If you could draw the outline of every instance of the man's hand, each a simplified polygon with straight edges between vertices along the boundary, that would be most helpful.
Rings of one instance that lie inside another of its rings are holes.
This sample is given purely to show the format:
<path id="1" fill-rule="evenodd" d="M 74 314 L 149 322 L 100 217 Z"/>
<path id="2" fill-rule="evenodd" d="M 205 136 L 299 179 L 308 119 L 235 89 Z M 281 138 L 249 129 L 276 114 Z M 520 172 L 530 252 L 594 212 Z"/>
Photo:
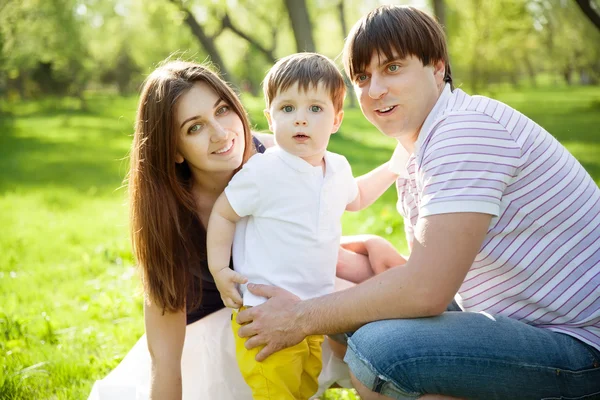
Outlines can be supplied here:
<path id="1" fill-rule="evenodd" d="M 217 272 L 214 276 L 215 283 L 225 306 L 231 308 L 238 308 L 243 305 L 243 301 L 236 284 L 243 284 L 247 282 L 247 278 L 227 267 Z"/>
<path id="2" fill-rule="evenodd" d="M 248 290 L 254 294 L 269 299 L 264 303 L 258 306 L 252 307 L 238 313 L 236 321 L 243 326 L 238 331 L 239 337 L 249 337 L 244 346 L 249 349 L 260 346 L 264 346 L 255 358 L 258 362 L 262 361 L 275 352 L 299 343 L 307 336 L 303 331 L 302 326 L 298 326 L 300 313 L 299 309 L 300 299 L 286 290 L 272 286 L 257 284 L 248 284 Z"/>

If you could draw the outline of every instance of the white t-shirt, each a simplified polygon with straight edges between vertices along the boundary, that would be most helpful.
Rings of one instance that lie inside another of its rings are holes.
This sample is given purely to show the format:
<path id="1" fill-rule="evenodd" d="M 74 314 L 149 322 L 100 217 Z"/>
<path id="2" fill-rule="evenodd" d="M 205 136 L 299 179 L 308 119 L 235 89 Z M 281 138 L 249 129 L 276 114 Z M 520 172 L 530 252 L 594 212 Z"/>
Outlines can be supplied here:
<path id="1" fill-rule="evenodd" d="M 341 234 L 341 217 L 347 205 L 357 197 L 358 189 L 349 164 L 345 157 L 329 152 L 325 154 L 325 176 L 322 167 L 315 167 L 298 157 L 286 152 L 277 146 L 261 154 L 254 155 L 233 178 L 225 190 L 225 194 L 235 212 L 242 218 L 237 224 L 232 253 L 235 270 L 247 277 L 249 282 L 278 286 L 291 292 L 304 300 L 333 292 L 338 251 Z M 241 288 L 245 306 L 255 306 L 265 302 L 264 298 L 252 295 L 243 284 Z"/>

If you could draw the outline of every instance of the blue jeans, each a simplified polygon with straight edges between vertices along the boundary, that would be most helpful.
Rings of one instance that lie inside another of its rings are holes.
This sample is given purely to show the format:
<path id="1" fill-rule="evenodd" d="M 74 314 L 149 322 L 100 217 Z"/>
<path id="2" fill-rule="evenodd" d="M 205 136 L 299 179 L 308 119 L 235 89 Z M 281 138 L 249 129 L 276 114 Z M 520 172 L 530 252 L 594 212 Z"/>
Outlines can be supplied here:
<path id="1" fill-rule="evenodd" d="M 345 360 L 358 380 L 371 390 L 396 399 L 413 399 L 425 394 L 437 394 L 474 399 L 600 399 L 600 351 L 570 336 L 531 326 L 510 318 L 480 313 L 448 311 L 439 316 L 429 318 L 386 320 L 367 324 L 349 336 Z"/>

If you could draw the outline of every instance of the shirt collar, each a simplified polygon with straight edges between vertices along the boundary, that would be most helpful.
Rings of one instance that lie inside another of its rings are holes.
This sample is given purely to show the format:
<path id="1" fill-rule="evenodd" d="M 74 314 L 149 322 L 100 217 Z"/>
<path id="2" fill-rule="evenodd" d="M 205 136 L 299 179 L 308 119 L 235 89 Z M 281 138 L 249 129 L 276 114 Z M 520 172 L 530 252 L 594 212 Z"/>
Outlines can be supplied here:
<path id="1" fill-rule="evenodd" d="M 430 112 L 424 122 L 419 132 L 419 135 L 415 144 L 414 151 L 413 153 L 417 153 L 424 140 L 429 134 L 429 132 L 438 118 L 444 111 L 447 105 L 449 99 L 452 93 L 449 83 L 446 83 L 444 89 Z M 398 143 L 390 160 L 389 169 L 403 178 L 407 178 L 409 176 L 406 169 L 406 165 L 410 157 L 410 155 L 402 145 Z"/>
<path id="2" fill-rule="evenodd" d="M 302 173 L 318 173 L 322 174 L 322 166 L 313 166 L 303 159 L 286 151 L 280 147 L 276 145 L 267 149 L 265 153 L 272 153 L 279 157 L 282 161 L 295 170 Z M 326 152 L 324 156 L 326 165 L 326 170 L 328 173 L 330 169 L 333 169 L 333 163 L 329 162 L 330 160 L 329 152 Z"/>

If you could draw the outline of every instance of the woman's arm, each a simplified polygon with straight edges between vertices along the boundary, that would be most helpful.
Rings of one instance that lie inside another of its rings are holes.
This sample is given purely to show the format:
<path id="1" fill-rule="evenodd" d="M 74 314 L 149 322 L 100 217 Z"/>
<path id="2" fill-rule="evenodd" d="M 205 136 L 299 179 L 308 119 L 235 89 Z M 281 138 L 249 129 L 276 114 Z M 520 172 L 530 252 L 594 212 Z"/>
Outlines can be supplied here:
<path id="1" fill-rule="evenodd" d="M 186 330 L 186 316 L 185 311 L 173 313 L 165 312 L 154 303 L 145 300 L 144 309 L 145 326 L 149 352 L 151 357 L 151 367 L 150 400 L 162 399 L 169 400 L 180 400 L 182 396 L 181 360 Z"/>
<path id="2" fill-rule="evenodd" d="M 255 137 L 267 148 L 274 147 L 275 143 L 274 135 L 269 133 L 257 132 L 253 131 L 252 134 Z"/>

